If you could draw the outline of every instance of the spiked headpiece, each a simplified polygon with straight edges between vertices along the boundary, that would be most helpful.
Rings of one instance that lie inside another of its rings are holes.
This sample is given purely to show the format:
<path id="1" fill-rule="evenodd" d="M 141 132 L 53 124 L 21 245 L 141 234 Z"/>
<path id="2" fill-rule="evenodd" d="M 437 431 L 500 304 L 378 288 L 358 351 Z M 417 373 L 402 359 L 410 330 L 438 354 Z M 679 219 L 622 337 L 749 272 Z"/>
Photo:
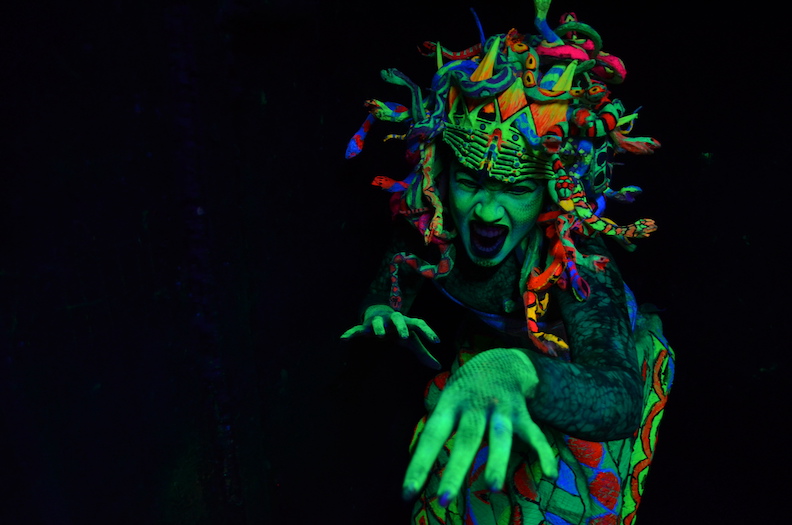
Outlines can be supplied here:
<path id="1" fill-rule="evenodd" d="M 420 270 L 439 278 L 449 271 L 454 258 L 447 249 L 452 233 L 444 229 L 442 200 L 437 193 L 437 178 L 442 170 L 436 151 L 437 137 L 449 146 L 463 166 L 509 183 L 528 178 L 545 179 L 554 206 L 539 218 L 549 242 L 549 258 L 543 268 L 527 268 L 522 280 L 527 290 L 526 304 L 540 305 L 526 313 L 530 332 L 540 349 L 552 336 L 540 333 L 532 321 L 542 316 L 547 290 L 558 281 L 566 283 L 582 301 L 588 294 L 588 288 L 575 269 L 577 254 L 572 233 L 585 236 L 607 235 L 632 250 L 631 239 L 645 237 L 657 228 L 649 218 L 622 227 L 603 217 L 606 198 L 630 202 L 641 189 L 631 185 L 616 192 L 609 188 L 613 153 L 621 152 L 652 153 L 660 144 L 650 137 L 627 137 L 637 113 L 626 114 L 621 101 L 611 98 L 607 84 L 621 84 L 627 72 L 619 58 L 602 51 L 602 39 L 593 28 L 578 21 L 573 13 L 565 14 L 555 31 L 545 21 L 550 0 L 535 0 L 537 35 L 520 34 L 516 29 L 485 39 L 482 30 L 480 43 L 460 52 L 451 52 L 436 43 L 424 42 L 425 54 L 437 56 L 438 68 L 428 96 L 424 97 L 420 88 L 401 72 L 392 69 L 381 72 L 386 81 L 407 87 L 412 95 L 411 106 L 373 100 L 366 101 L 371 114 L 350 142 L 346 157 L 354 157 L 360 152 L 371 124 L 377 119 L 409 124 L 409 130 L 402 136 L 413 171 L 401 182 L 380 176 L 373 183 L 395 194 L 391 202 L 394 214 L 405 215 L 423 235 L 425 242 L 438 244 L 446 257 L 441 271 Z M 394 290 L 399 290 L 394 274 Z"/>

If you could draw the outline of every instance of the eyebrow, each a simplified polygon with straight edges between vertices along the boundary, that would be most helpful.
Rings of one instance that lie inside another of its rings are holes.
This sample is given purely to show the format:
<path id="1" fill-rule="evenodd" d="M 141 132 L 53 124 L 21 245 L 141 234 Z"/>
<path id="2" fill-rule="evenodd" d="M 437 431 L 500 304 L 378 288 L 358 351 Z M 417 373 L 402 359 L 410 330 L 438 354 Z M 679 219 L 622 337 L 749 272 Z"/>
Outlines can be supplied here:
<path id="1" fill-rule="evenodd" d="M 490 178 L 485 170 L 475 171 L 462 167 L 455 172 L 455 177 L 463 176 L 469 180 L 474 181 L 481 185 L 483 185 Z M 538 188 L 540 184 L 538 180 L 530 178 L 525 178 L 512 183 L 495 179 L 492 181 L 502 185 L 504 189 L 506 188 L 519 186 L 534 189 Z"/>
<path id="2" fill-rule="evenodd" d="M 455 176 L 458 177 L 463 176 L 470 180 L 474 181 L 480 184 L 482 184 L 487 180 L 488 176 L 486 170 L 474 171 L 467 168 L 460 168 L 456 171 Z"/>
<path id="3" fill-rule="evenodd" d="M 536 187 L 540 186 L 540 182 L 535 179 L 526 178 L 526 179 L 519 180 L 512 183 L 507 183 L 513 186 L 524 185 L 528 185 L 532 187 Z"/>

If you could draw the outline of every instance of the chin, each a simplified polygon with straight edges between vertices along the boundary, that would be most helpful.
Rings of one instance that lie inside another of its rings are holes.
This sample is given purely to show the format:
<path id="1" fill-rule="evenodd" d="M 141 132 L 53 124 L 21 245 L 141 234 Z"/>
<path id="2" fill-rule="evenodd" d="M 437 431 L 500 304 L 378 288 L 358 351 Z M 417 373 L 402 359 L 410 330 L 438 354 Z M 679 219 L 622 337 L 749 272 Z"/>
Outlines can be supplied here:
<path id="1" fill-rule="evenodd" d="M 468 256 L 472 262 L 478 266 L 485 267 L 492 267 L 496 266 L 502 262 L 505 258 L 508 253 L 502 251 L 497 254 L 493 256 L 487 257 L 475 254 L 469 247 L 466 251 Z"/>
<path id="2" fill-rule="evenodd" d="M 501 261 L 499 260 L 475 260 L 475 258 L 473 262 L 478 266 L 483 267 L 493 267 L 498 265 Z"/>

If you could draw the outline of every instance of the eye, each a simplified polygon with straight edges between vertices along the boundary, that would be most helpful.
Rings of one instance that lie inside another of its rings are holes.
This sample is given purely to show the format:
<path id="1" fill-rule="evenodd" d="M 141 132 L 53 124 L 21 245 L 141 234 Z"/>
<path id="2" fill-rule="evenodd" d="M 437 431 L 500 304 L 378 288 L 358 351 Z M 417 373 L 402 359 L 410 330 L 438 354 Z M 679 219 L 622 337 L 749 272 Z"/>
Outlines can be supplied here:
<path id="1" fill-rule="evenodd" d="M 532 193 L 539 187 L 535 184 L 520 183 L 522 184 L 511 186 L 505 192 L 511 195 L 523 195 L 527 194 Z"/>
<path id="2" fill-rule="evenodd" d="M 470 190 L 475 190 L 480 187 L 479 183 L 469 175 L 463 173 L 459 173 L 456 178 L 456 182 L 459 187 Z"/>
<path id="3" fill-rule="evenodd" d="M 588 93 L 592 96 L 603 92 L 606 91 L 604 87 L 598 85 L 594 85 L 588 89 Z"/>

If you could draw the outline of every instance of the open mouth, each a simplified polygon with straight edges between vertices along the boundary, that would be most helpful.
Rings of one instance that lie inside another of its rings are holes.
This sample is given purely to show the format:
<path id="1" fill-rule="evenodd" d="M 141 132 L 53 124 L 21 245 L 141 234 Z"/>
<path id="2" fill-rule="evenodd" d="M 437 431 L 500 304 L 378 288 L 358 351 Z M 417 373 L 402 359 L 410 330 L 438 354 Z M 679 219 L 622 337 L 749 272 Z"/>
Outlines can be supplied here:
<path id="1" fill-rule="evenodd" d="M 476 256 L 486 258 L 491 258 L 496 256 L 504 245 L 508 232 L 508 227 L 499 225 L 491 225 L 478 222 L 470 222 L 470 228 L 471 246 L 472 250 Z"/>

